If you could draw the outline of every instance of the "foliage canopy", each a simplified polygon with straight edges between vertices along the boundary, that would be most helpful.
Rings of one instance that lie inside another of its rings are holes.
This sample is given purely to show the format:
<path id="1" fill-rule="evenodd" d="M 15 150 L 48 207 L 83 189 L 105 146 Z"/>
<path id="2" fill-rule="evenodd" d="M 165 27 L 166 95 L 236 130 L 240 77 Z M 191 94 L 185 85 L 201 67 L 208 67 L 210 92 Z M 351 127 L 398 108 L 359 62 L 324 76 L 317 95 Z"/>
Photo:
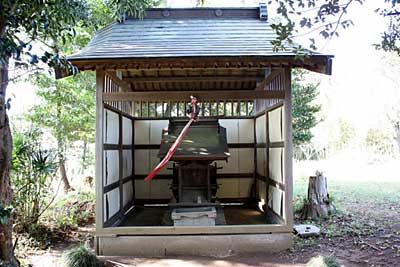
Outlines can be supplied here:
<path id="1" fill-rule="evenodd" d="M 305 48 L 299 45 L 295 45 L 294 40 L 295 37 L 316 33 L 320 36 L 326 39 L 330 39 L 335 36 L 339 36 L 339 30 L 347 28 L 353 24 L 353 20 L 347 16 L 349 8 L 357 4 L 361 5 L 365 3 L 365 0 L 334 0 L 336 1 L 326 0 L 319 1 L 311 0 L 269 0 L 268 4 L 275 3 L 277 6 L 277 13 L 282 17 L 281 21 L 272 25 L 278 36 L 273 42 L 276 49 L 284 49 L 288 45 L 293 45 L 298 52 L 307 52 Z M 387 30 L 382 33 L 381 43 L 376 44 L 376 48 L 388 51 L 393 51 L 400 55 L 400 0 L 381 0 L 382 4 L 382 8 L 378 8 L 375 12 L 379 13 L 382 17 L 388 19 L 389 22 Z M 315 38 L 309 38 L 309 48 L 316 51 Z"/>
<path id="2" fill-rule="evenodd" d="M 292 114 L 293 128 L 293 145 L 298 146 L 310 142 L 313 136 L 311 130 L 311 129 L 317 125 L 318 121 L 315 115 L 321 110 L 321 106 L 314 103 L 315 100 L 319 93 L 318 90 L 318 84 L 309 83 L 303 84 L 305 71 L 294 70 L 293 75 L 292 83 L 293 97 Z"/>

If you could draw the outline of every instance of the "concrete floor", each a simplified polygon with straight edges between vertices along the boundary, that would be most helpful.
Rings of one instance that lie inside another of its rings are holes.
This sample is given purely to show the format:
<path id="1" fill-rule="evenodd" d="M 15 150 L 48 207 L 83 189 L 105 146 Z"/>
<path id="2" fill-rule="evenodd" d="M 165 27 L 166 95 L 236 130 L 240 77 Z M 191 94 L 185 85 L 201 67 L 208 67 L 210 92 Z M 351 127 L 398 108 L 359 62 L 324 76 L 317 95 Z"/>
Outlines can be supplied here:
<path id="1" fill-rule="evenodd" d="M 170 217 L 170 208 L 168 207 L 148 206 L 144 207 L 136 207 L 129 212 L 119 226 L 172 226 L 173 222 Z M 219 216 L 216 221 L 216 225 L 225 225 L 223 224 L 232 225 L 255 224 L 265 224 L 269 223 L 265 215 L 254 207 L 244 206 L 224 206 L 219 209 L 221 211 Z"/>

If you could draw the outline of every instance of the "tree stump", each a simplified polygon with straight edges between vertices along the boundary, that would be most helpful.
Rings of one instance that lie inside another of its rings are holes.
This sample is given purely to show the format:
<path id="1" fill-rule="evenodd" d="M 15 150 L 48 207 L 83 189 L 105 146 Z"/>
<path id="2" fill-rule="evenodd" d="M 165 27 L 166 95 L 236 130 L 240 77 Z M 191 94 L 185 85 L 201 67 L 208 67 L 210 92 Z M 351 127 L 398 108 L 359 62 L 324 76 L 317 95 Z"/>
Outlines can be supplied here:
<path id="1" fill-rule="evenodd" d="M 330 199 L 327 187 L 327 179 L 321 172 L 317 172 L 315 176 L 310 176 L 309 180 L 307 201 L 305 201 L 304 206 L 300 215 L 301 219 L 308 219 L 327 218 L 335 209 L 335 208 Z"/>

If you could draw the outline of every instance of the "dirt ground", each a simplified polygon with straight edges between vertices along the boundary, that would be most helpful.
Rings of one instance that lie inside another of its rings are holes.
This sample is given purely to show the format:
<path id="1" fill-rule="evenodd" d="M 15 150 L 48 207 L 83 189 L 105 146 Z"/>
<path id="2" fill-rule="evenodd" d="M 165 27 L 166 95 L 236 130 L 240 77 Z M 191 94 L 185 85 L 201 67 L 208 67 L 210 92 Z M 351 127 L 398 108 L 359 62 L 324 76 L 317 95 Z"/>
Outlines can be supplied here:
<path id="1" fill-rule="evenodd" d="M 383 203 L 379 201 L 371 202 L 362 202 L 354 200 L 341 207 L 346 211 L 334 216 L 329 221 L 312 222 L 322 228 L 322 233 L 321 237 L 302 239 L 295 236 L 295 245 L 291 250 L 273 254 L 264 253 L 239 255 L 233 255 L 221 258 L 207 257 L 164 257 L 160 258 L 108 257 L 101 257 L 108 267 L 117 267 L 140 266 L 146 267 L 161 266 L 165 267 L 186 266 L 190 267 L 211 266 L 223 267 L 228 266 L 238 267 L 257 266 L 285 267 L 298 266 L 306 266 L 306 262 L 312 257 L 318 255 L 335 256 L 342 265 L 347 267 L 360 266 L 366 267 L 375 266 L 395 267 L 400 266 L 400 203 L 387 201 Z M 30 258 L 30 263 L 35 267 L 62 266 L 61 256 L 63 251 L 78 243 L 77 242 L 59 244 L 49 250 Z M 296 223 L 303 223 L 301 220 Z M 89 229 L 85 229 L 86 234 Z"/>
<path id="2" fill-rule="evenodd" d="M 282 267 L 305 266 L 311 257 L 318 255 L 335 256 L 343 266 L 350 267 L 356 266 L 369 267 L 379 266 L 386 267 L 400 267 L 400 183 L 398 178 L 389 180 L 375 179 L 359 179 L 352 181 L 343 178 L 343 180 L 333 179 L 328 180 L 328 188 L 338 208 L 338 213 L 328 220 L 316 222 L 306 222 L 296 219 L 296 223 L 311 223 L 321 228 L 321 235 L 317 238 L 311 238 L 303 239 L 295 237 L 294 247 L 290 250 L 272 254 L 264 253 L 260 254 L 234 255 L 222 258 L 206 257 L 193 257 L 133 258 L 110 257 L 101 259 L 107 261 L 107 266 L 125 267 L 130 266 L 142 266 L 147 267 L 160 266 L 164 267 L 175 266 L 195 267 L 202 266 L 215 266 L 220 267 L 231 266 L 236 267 L 263 266 Z M 35 267 L 62 266 L 61 256 L 64 251 L 93 235 L 93 228 L 86 228 L 81 230 L 75 239 L 53 245 L 51 249 L 35 252 L 33 256 L 24 259 L 24 263 L 30 263 Z M 295 179 L 294 192 L 295 199 L 300 200 L 299 196 L 304 196 L 307 189 L 307 178 Z M 394 177 L 398 171 L 392 173 Z"/>

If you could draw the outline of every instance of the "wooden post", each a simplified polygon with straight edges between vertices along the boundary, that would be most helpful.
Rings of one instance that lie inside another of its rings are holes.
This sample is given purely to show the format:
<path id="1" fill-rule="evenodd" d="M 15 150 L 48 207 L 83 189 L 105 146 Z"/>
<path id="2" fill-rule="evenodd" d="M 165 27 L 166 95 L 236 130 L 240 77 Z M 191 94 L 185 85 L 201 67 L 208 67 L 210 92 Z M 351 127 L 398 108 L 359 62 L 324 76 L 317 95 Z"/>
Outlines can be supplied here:
<path id="1" fill-rule="evenodd" d="M 101 69 L 97 69 L 96 72 L 96 138 L 95 173 L 96 197 L 96 232 L 103 228 L 104 219 L 103 208 L 103 201 L 104 197 L 103 190 L 103 131 L 103 120 L 104 112 L 102 96 L 103 94 L 105 78 L 105 72 Z"/>
<path id="2" fill-rule="evenodd" d="M 285 146 L 284 151 L 284 169 L 285 173 L 284 178 L 284 183 L 286 187 L 284 194 L 284 201 L 286 220 L 286 225 L 292 228 L 293 226 L 293 161 L 293 155 L 292 128 L 292 100 L 291 77 L 291 68 L 285 68 L 284 73 L 284 87 L 285 91 L 284 108 L 284 142 Z"/>

